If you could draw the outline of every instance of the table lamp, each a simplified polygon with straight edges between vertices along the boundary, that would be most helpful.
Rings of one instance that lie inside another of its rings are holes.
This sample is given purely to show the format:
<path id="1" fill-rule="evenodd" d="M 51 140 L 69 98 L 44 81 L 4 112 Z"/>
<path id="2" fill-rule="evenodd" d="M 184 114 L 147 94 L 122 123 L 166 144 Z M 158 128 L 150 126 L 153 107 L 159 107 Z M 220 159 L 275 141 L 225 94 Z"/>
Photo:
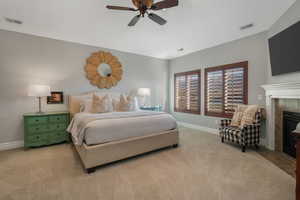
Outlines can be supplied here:
<path id="1" fill-rule="evenodd" d="M 142 97 L 143 99 L 143 107 L 145 107 L 146 97 L 151 95 L 151 91 L 150 88 L 139 88 L 138 91 L 138 95 Z"/>
<path id="2" fill-rule="evenodd" d="M 50 87 L 46 85 L 32 85 L 30 86 L 29 87 L 28 92 L 28 96 L 37 97 L 39 101 L 39 110 L 40 111 L 36 112 L 40 114 L 43 113 L 41 109 L 41 98 L 47 96 L 51 96 Z"/>

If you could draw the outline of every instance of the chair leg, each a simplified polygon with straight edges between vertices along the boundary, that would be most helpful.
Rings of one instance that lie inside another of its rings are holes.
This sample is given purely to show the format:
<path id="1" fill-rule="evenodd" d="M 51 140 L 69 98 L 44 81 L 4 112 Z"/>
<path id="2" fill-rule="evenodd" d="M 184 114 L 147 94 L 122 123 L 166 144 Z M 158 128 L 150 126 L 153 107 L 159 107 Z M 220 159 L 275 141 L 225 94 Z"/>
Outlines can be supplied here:
<path id="1" fill-rule="evenodd" d="M 255 148 L 258 150 L 259 149 L 259 145 L 257 144 L 255 144 Z"/>
<path id="2" fill-rule="evenodd" d="M 242 152 L 245 152 L 246 150 L 246 146 L 244 144 L 242 147 Z"/>
<path id="3" fill-rule="evenodd" d="M 221 140 L 222 143 L 224 143 L 224 137 L 222 137 Z"/>

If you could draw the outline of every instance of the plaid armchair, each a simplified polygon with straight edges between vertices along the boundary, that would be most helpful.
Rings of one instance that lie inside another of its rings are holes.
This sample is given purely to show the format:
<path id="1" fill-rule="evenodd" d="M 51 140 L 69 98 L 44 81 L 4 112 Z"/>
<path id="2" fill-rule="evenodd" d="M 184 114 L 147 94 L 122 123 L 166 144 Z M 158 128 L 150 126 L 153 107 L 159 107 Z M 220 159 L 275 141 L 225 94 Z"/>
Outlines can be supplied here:
<path id="1" fill-rule="evenodd" d="M 260 141 L 260 131 L 262 115 L 261 109 L 260 111 L 256 113 L 255 120 L 254 124 L 248 125 L 243 126 L 245 127 L 234 127 L 230 126 L 231 122 L 231 119 L 227 119 L 221 120 L 221 121 L 219 129 L 219 133 L 221 138 L 222 143 L 224 143 L 224 141 L 227 141 L 239 144 L 242 146 L 242 152 L 246 152 L 246 147 L 249 146 L 254 145 L 257 149 Z"/>

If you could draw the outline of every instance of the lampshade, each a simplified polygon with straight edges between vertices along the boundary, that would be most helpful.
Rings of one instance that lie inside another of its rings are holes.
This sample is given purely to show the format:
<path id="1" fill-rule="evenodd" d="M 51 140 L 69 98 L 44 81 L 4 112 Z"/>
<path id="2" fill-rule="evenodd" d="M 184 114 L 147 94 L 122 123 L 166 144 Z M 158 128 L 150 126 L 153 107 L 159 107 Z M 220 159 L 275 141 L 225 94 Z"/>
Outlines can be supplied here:
<path id="1" fill-rule="evenodd" d="M 29 85 L 28 92 L 28 96 L 38 97 L 51 96 L 50 89 L 50 87 L 46 85 L 31 85 L 30 87 Z"/>
<path id="2" fill-rule="evenodd" d="M 139 88 L 138 91 L 138 95 L 141 96 L 150 96 L 151 94 L 151 92 L 150 88 Z"/>

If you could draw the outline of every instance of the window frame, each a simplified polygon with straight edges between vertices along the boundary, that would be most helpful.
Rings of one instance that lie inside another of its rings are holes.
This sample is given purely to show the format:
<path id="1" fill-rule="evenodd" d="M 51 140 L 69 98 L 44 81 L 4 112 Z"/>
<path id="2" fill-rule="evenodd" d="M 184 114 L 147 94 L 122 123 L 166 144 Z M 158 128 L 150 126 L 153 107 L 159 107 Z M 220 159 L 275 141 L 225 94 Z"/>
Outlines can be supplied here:
<path id="1" fill-rule="evenodd" d="M 201 77 L 201 69 L 197 69 L 199 70 L 196 70 L 184 72 L 175 73 L 174 76 L 174 112 L 185 113 L 201 115 Z M 177 109 L 176 106 L 176 77 L 179 76 L 195 75 L 196 74 L 197 74 L 199 78 L 198 81 L 198 108 L 200 108 L 196 111 L 192 111 L 183 109 Z"/>
<path id="2" fill-rule="evenodd" d="M 223 106 L 222 104 L 223 109 L 223 113 L 209 112 L 207 108 L 208 104 L 207 98 L 208 92 L 208 87 L 207 89 L 208 84 L 207 82 L 208 74 L 209 72 L 218 71 L 223 71 L 223 83 L 225 83 L 225 70 L 237 68 L 242 68 L 244 69 L 243 78 L 244 83 L 243 88 L 244 93 L 243 98 L 243 104 L 247 105 L 248 103 L 248 61 L 243 61 L 245 62 L 241 62 L 224 65 L 214 67 L 210 67 L 205 69 L 204 78 L 205 86 L 204 90 L 205 94 L 205 101 L 204 99 L 205 104 L 204 106 L 205 114 L 206 116 L 217 117 L 226 118 L 230 118 L 234 115 L 232 114 L 226 114 L 225 111 L 225 84 L 223 84 L 223 96 L 222 101 L 223 99 Z"/>

